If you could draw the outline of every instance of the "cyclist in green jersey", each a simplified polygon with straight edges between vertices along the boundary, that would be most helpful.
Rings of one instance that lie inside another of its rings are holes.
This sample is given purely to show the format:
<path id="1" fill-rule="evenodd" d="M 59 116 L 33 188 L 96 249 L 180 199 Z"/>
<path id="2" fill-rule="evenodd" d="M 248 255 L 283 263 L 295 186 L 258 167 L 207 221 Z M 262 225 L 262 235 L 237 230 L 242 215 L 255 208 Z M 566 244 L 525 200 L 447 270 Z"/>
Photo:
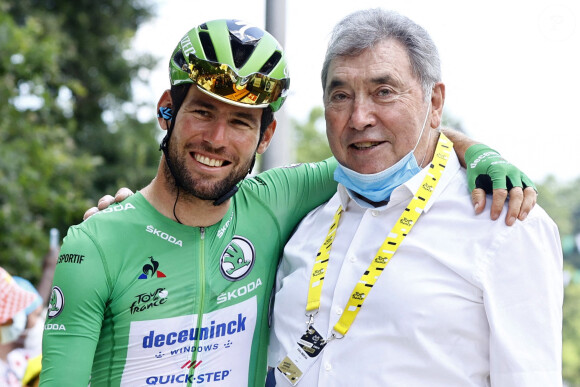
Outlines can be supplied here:
<path id="1" fill-rule="evenodd" d="M 69 230 L 59 256 L 44 334 L 41 386 L 136 386 L 159 385 L 264 386 L 268 338 L 268 306 L 279 256 L 294 227 L 313 208 L 329 199 L 336 189 L 333 174 L 336 160 L 271 170 L 249 179 L 244 179 L 253 166 L 256 154 L 265 151 L 277 126 L 273 114 L 284 102 L 289 85 L 285 54 L 274 38 L 264 30 L 231 20 L 217 20 L 202 24 L 188 32 L 176 46 L 169 63 L 171 89 L 164 92 L 158 103 L 160 125 L 167 133 L 161 144 L 162 156 L 157 174 L 150 184 L 134 195 Z"/>
<path id="2" fill-rule="evenodd" d="M 205 23 L 191 30 L 181 39 L 170 59 L 171 89 L 163 94 L 158 104 L 160 126 L 168 132 L 161 144 L 163 153 L 158 172 L 150 184 L 128 200 L 69 230 L 58 261 L 44 338 L 42 385 L 69 386 L 88 385 L 97 386 L 180 384 L 237 385 L 264 385 L 268 334 L 268 305 L 278 258 L 293 228 L 310 210 L 328 199 L 336 189 L 332 176 L 335 160 L 274 170 L 252 179 L 242 180 L 251 169 L 256 155 L 266 149 L 277 126 L 272 114 L 283 104 L 289 84 L 285 55 L 277 41 L 267 32 L 234 20 L 218 20 Z"/>

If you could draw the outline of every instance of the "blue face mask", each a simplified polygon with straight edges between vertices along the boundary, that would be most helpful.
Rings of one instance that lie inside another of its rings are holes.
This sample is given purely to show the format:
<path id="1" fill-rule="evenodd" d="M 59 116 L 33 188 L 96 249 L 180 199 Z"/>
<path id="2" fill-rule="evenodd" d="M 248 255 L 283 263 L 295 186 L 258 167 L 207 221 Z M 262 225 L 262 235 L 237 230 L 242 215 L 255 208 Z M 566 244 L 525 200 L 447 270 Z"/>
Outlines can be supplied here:
<path id="1" fill-rule="evenodd" d="M 396 163 L 388 168 L 380 172 L 372 174 L 362 174 L 347 168 L 339 163 L 334 173 L 334 179 L 348 189 L 374 202 L 381 202 L 389 199 L 393 190 L 410 179 L 421 171 L 421 170 L 413 153 L 418 145 L 424 131 L 431 105 L 429 104 L 422 129 L 420 135 L 414 148 L 400 160 Z"/>
<path id="2" fill-rule="evenodd" d="M 334 179 L 350 190 L 374 202 L 380 202 L 389 199 L 392 192 L 395 188 L 407 181 L 421 171 L 414 156 L 413 150 L 395 164 L 383 171 L 373 174 L 361 174 L 355 171 L 349 169 L 339 164 L 334 173 Z"/>

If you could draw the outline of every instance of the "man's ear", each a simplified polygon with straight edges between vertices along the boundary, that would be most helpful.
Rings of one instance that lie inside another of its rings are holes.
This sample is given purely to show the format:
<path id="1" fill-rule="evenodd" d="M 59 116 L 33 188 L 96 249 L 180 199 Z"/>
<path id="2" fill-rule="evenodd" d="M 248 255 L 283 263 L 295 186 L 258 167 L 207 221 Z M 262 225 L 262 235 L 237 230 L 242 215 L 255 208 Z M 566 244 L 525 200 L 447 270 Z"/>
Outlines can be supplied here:
<path id="1" fill-rule="evenodd" d="M 442 113 L 444 104 L 445 96 L 445 84 L 440 82 L 435 84 L 432 94 L 431 99 L 432 109 L 430 122 L 431 128 L 435 129 L 439 127 L 441 123 L 442 119 Z"/>
<path id="2" fill-rule="evenodd" d="M 277 121 L 274 119 L 270 125 L 268 126 L 263 135 L 260 144 L 259 144 L 257 149 L 257 153 L 260 154 L 264 153 L 268 147 L 271 141 L 277 126 Z"/>
<path id="3" fill-rule="evenodd" d="M 163 93 L 158 102 L 157 107 L 157 112 L 158 122 L 162 130 L 169 130 L 169 123 L 173 118 L 175 114 L 172 110 L 172 101 L 170 92 L 169 88 L 163 92 Z"/>

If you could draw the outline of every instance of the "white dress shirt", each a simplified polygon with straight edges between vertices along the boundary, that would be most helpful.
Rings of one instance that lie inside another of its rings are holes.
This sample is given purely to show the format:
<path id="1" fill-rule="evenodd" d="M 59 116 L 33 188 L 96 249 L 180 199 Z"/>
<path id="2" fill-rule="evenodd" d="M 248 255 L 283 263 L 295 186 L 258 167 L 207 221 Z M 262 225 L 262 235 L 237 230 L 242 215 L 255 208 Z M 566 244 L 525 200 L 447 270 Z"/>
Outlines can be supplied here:
<path id="1" fill-rule="evenodd" d="M 557 226 L 537 204 L 526 220 L 509 227 L 504 224 L 505 207 L 499 221 L 489 220 L 489 199 L 486 212 L 475 216 L 467 186 L 465 173 L 453 152 L 441 179 L 423 213 L 370 292 L 346 336 L 329 342 L 314 364 L 303 377 L 298 386 L 391 386 L 402 387 L 425 386 L 535 386 L 542 387 L 561 386 L 561 333 L 563 292 L 561 247 Z M 268 365 L 275 367 L 289 352 L 306 329 L 305 309 L 309 282 L 316 255 L 326 236 L 335 212 L 341 203 L 345 210 L 340 220 L 323 286 L 320 309 L 314 320 L 314 326 L 320 333 L 329 335 L 341 315 L 355 284 L 368 267 L 376 252 L 420 185 L 425 174 L 425 170 L 394 191 L 388 204 L 380 208 L 363 208 L 352 199 L 341 184 L 331 200 L 313 211 L 304 219 L 286 247 L 278 273 Z M 277 386 L 290 385 L 276 371 Z"/>

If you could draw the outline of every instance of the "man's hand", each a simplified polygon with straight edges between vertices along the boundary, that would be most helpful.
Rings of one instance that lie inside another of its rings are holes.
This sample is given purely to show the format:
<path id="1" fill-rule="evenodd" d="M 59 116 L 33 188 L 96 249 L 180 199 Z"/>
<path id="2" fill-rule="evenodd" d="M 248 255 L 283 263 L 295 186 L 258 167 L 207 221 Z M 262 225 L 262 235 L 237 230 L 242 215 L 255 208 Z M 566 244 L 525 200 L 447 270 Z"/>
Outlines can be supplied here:
<path id="1" fill-rule="evenodd" d="M 114 203 L 119 202 L 125 199 L 134 193 L 129 189 L 124 187 L 119 189 L 114 197 L 110 195 L 106 195 L 99 199 L 97 207 L 93 207 L 87 210 L 83 216 L 83 220 L 85 220 L 99 211 L 103 210 L 110 206 L 110 205 Z"/>
<path id="2" fill-rule="evenodd" d="M 501 157 L 499 153 L 483 144 L 477 144 L 469 147 L 465 153 L 465 159 L 468 177 L 468 182 L 476 214 L 481 213 L 485 207 L 486 201 L 486 194 L 493 194 L 490 216 L 494 220 L 498 219 L 509 193 L 508 211 L 506 217 L 506 224 L 511 227 L 517 219 L 524 220 L 536 203 L 537 193 L 535 186 L 529 178 L 513 165 Z"/>

